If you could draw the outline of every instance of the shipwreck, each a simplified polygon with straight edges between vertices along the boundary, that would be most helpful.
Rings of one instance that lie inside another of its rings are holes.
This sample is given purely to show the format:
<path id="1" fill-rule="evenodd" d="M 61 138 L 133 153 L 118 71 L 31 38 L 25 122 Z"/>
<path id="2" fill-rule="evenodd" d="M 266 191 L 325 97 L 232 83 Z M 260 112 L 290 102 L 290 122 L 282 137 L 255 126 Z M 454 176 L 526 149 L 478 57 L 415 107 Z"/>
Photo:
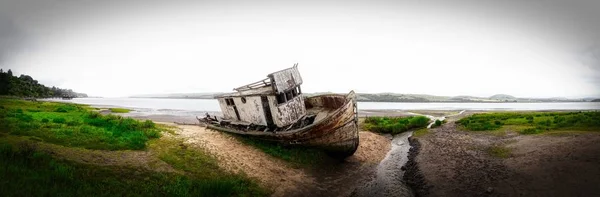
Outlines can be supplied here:
<path id="1" fill-rule="evenodd" d="M 302 93 L 301 85 L 303 81 L 296 64 L 292 67 L 269 74 L 265 79 L 233 89 L 235 92 L 214 96 L 218 100 L 223 117 L 207 115 L 203 118 L 198 120 L 206 124 L 208 128 L 216 130 L 280 143 L 286 145 L 304 146 L 315 147 L 323 150 L 333 157 L 344 158 L 353 155 L 359 144 L 357 105 L 354 91 L 347 94 L 330 94 L 306 97 Z"/>

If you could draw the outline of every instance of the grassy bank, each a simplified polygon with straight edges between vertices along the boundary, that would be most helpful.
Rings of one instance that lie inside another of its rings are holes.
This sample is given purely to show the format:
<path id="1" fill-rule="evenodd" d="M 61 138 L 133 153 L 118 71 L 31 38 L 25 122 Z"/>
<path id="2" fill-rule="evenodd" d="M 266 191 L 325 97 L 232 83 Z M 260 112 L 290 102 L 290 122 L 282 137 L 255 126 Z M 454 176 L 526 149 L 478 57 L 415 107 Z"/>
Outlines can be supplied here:
<path id="1" fill-rule="evenodd" d="M 113 113 L 127 113 L 131 111 L 130 109 L 120 108 L 110 108 L 110 111 Z"/>
<path id="2" fill-rule="evenodd" d="M 15 145 L 0 141 L 0 192 L 4 196 L 263 196 L 268 194 L 252 181 L 242 175 L 235 175 L 222 172 L 215 163 L 204 154 L 194 154 L 201 159 L 182 156 L 179 149 L 174 148 L 163 154 L 180 161 L 175 163 L 185 163 L 185 165 L 200 165 L 201 170 L 188 173 L 187 168 L 177 165 L 173 165 L 178 169 L 182 169 L 186 171 L 185 175 L 179 174 L 153 172 L 125 167 L 104 167 L 75 163 L 54 158 L 37 148 L 35 143 L 29 142 Z M 192 154 L 183 150 L 184 155 Z"/>
<path id="3" fill-rule="evenodd" d="M 221 168 L 214 157 L 201 149 L 188 149 L 182 141 L 172 137 L 161 137 L 161 132 L 169 129 L 150 121 L 140 121 L 113 115 L 101 115 L 88 106 L 67 103 L 37 102 L 3 98 L 0 102 L 0 195 L 5 196 L 267 196 L 270 192 L 260 187 L 257 182 L 243 174 L 231 173 Z M 143 155 L 151 153 L 152 159 L 139 157 L 140 163 L 158 161 L 172 168 L 177 172 L 154 171 L 150 168 L 130 167 L 126 163 L 120 164 L 121 157 L 111 153 L 118 152 L 125 153 L 139 153 Z M 96 161 L 105 163 L 81 164 L 60 156 L 52 156 L 58 151 L 65 149 L 73 149 L 79 147 L 113 151 L 98 151 L 93 154 L 101 158 Z M 143 150 L 145 151 L 119 151 L 124 149 Z M 58 144 L 63 146 L 48 146 L 44 143 Z"/>
<path id="4" fill-rule="evenodd" d="M 410 130 L 411 129 L 423 128 L 427 126 L 429 121 L 428 117 L 420 116 L 412 116 L 410 117 L 367 117 L 364 122 L 363 127 L 366 131 L 367 130 L 380 133 L 386 133 L 395 134 Z"/>
<path id="5" fill-rule="evenodd" d="M 493 131 L 505 127 L 517 128 L 518 132 L 522 134 L 535 134 L 553 131 L 600 131 L 600 112 L 521 112 L 504 112 L 500 113 L 488 113 L 476 114 L 460 119 L 456 123 L 462 126 L 464 129 L 472 131 Z"/>
<path id="6" fill-rule="evenodd" d="M 125 118 L 113 115 L 102 115 L 93 111 L 93 108 L 83 105 L 65 103 L 25 101 L 21 100 L 1 98 L 0 101 L 0 132 L 7 133 L 12 135 L 31 136 L 37 137 L 44 141 L 57 144 L 68 146 L 82 147 L 91 149 L 120 150 L 129 149 L 136 150 L 145 149 L 147 140 L 160 137 L 160 129 L 151 121 L 142 122 L 129 118 Z"/>
<path id="7" fill-rule="evenodd" d="M 433 128 L 439 127 L 443 124 L 447 122 L 446 120 L 440 121 L 442 120 L 435 120 L 434 124 L 430 127 Z"/>
<path id="8" fill-rule="evenodd" d="M 414 132 L 412 136 L 413 137 L 421 137 L 426 135 L 429 134 L 429 129 L 425 128 L 421 128 L 423 129 L 419 129 Z"/>

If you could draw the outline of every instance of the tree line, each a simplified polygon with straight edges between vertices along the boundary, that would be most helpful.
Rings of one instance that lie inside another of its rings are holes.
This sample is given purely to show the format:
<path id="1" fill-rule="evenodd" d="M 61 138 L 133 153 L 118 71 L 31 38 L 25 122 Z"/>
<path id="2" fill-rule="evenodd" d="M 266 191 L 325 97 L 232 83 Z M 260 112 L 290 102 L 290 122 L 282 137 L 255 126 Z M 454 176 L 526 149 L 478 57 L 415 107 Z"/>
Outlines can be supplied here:
<path id="1" fill-rule="evenodd" d="M 6 73 L 0 68 L 0 95 L 23 97 L 45 98 L 60 97 L 69 97 L 73 98 L 80 97 L 87 97 L 87 95 L 82 93 L 77 93 L 70 89 L 63 89 L 52 86 L 53 87 L 48 87 L 42 84 L 40 84 L 30 76 L 26 75 L 14 76 L 10 68 Z"/>

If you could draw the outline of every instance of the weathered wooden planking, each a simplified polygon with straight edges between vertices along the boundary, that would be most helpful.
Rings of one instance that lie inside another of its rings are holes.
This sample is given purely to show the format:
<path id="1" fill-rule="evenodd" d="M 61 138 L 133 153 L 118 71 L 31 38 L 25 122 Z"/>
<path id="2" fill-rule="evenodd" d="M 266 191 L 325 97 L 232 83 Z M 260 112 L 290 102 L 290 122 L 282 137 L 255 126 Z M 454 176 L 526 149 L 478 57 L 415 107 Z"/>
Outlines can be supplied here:
<path id="1" fill-rule="evenodd" d="M 294 130 L 277 132 L 249 131 L 244 131 L 212 125 L 208 125 L 208 128 L 226 132 L 249 136 L 265 140 L 278 142 L 293 145 L 300 145 L 316 147 L 323 149 L 335 157 L 344 158 L 352 155 L 358 147 L 359 138 L 358 129 L 356 100 L 354 92 L 352 90 L 349 94 L 345 95 L 334 94 L 311 97 L 305 99 L 307 109 L 318 108 L 325 110 L 331 111 L 328 116 L 305 127 Z"/>
<path id="2" fill-rule="evenodd" d="M 303 82 L 300 74 L 297 68 L 297 64 L 296 66 L 267 75 L 272 78 L 275 84 L 275 92 L 278 93 L 282 93 L 286 91 L 302 84 Z"/>

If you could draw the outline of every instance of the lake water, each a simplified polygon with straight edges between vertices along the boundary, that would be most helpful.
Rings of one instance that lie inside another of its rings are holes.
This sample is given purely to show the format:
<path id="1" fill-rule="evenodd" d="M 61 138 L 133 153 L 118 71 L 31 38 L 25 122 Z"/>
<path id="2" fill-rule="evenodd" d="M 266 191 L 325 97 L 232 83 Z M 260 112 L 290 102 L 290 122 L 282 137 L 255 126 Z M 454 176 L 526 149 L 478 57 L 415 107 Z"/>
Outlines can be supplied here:
<path id="1" fill-rule="evenodd" d="M 71 100 L 53 100 L 60 101 L 87 104 L 95 106 L 112 106 L 130 108 L 134 108 L 139 115 L 150 114 L 162 114 L 169 115 L 190 116 L 202 115 L 206 112 L 219 112 L 220 110 L 217 100 L 213 99 L 166 99 L 144 98 L 75 98 Z M 600 103 L 586 102 L 554 103 L 400 103 L 378 102 L 358 102 L 358 106 L 359 110 L 451 110 L 512 110 L 516 111 L 529 110 L 600 110 Z"/>

